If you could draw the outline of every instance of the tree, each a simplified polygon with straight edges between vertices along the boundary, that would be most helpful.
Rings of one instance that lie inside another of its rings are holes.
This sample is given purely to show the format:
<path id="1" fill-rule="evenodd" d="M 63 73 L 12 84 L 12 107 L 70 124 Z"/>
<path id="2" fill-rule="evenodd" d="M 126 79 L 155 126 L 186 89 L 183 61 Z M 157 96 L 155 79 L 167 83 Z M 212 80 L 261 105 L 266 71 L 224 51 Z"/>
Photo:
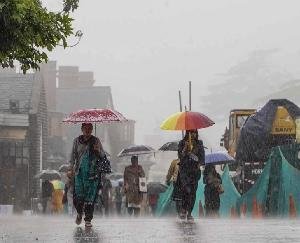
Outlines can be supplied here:
<path id="1" fill-rule="evenodd" d="M 0 62 L 2 67 L 14 67 L 14 60 L 19 62 L 23 73 L 30 69 L 39 69 L 39 64 L 48 61 L 47 51 L 52 51 L 56 46 L 61 45 L 65 48 L 68 46 L 67 42 L 67 38 L 73 34 L 72 24 L 73 20 L 70 16 L 70 13 L 77 9 L 79 0 L 63 0 L 63 11 L 56 13 L 50 11 L 42 6 L 41 0 L 0 0 Z"/>

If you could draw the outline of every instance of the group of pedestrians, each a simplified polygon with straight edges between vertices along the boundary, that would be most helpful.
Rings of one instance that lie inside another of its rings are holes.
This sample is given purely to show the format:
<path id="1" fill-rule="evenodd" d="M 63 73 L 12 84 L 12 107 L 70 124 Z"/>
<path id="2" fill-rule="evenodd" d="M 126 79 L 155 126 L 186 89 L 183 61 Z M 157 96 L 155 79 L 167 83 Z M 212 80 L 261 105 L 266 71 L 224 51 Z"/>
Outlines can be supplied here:
<path id="1" fill-rule="evenodd" d="M 197 130 L 188 130 L 183 139 L 179 142 L 178 149 L 178 158 L 172 161 L 166 177 L 166 182 L 169 186 L 172 182 L 174 187 L 172 197 L 175 202 L 178 215 L 180 219 L 186 219 L 189 221 L 193 221 L 192 212 L 195 202 L 198 183 L 201 177 L 201 166 L 205 166 L 204 173 L 203 181 L 205 185 L 205 208 L 206 216 L 218 216 L 218 213 L 220 205 L 220 193 L 222 193 L 222 181 L 220 176 L 216 171 L 214 165 L 205 165 L 205 152 L 202 140 L 199 139 Z"/>
<path id="2" fill-rule="evenodd" d="M 112 191 L 104 188 L 112 189 L 110 181 L 106 178 L 105 174 L 110 172 L 110 165 L 106 163 L 107 161 L 102 145 L 99 139 L 92 135 L 93 125 L 90 123 L 83 123 L 81 127 L 82 135 L 74 139 L 70 162 L 70 171 L 68 172 L 70 179 L 66 194 L 70 189 L 73 196 L 73 204 L 77 212 L 76 220 L 76 224 L 80 224 L 84 215 L 85 227 L 92 227 L 91 221 L 93 217 L 95 205 L 99 192 L 102 193 L 102 197 L 105 214 L 108 214 L 108 206 Z M 178 159 L 174 160 L 171 165 L 167 177 L 167 184 L 173 183 L 174 187 L 173 196 L 172 196 L 176 203 L 176 207 L 178 214 L 181 219 L 194 220 L 191 214 L 195 203 L 198 182 L 201 177 L 201 171 L 200 167 L 205 164 L 205 153 L 202 140 L 199 139 L 197 130 L 189 130 L 179 144 L 178 149 Z M 130 165 L 125 168 L 123 185 L 119 185 L 115 193 L 117 214 L 121 213 L 122 198 L 123 192 L 126 196 L 126 205 L 128 214 L 136 216 L 140 214 L 144 194 L 141 188 L 141 178 L 145 178 L 145 173 L 142 167 L 138 163 L 138 156 L 132 156 Z M 219 196 L 221 188 L 221 178 L 213 166 L 206 166 L 204 171 L 205 195 L 205 204 L 206 214 L 211 216 L 217 214 L 220 204 Z M 155 203 L 153 203 L 152 210 L 155 210 Z M 70 196 L 67 201 L 71 201 Z"/>

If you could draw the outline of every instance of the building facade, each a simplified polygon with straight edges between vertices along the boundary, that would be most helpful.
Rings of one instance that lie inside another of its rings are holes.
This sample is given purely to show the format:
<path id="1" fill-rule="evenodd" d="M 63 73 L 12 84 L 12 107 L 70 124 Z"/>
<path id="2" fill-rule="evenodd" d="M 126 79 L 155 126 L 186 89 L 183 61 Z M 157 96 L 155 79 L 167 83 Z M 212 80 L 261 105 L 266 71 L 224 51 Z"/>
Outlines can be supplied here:
<path id="1" fill-rule="evenodd" d="M 85 72 L 79 71 L 79 68 L 75 66 L 60 66 L 58 69 L 58 86 L 56 92 L 56 111 L 66 114 L 82 109 L 97 108 L 105 108 L 114 109 L 111 87 L 107 86 L 95 86 L 94 81 L 93 72 Z M 116 170 L 119 159 L 117 156 L 121 149 L 129 145 L 134 143 L 134 135 L 135 121 L 129 120 L 128 122 L 111 124 L 94 124 L 96 129 L 96 134 L 100 139 L 105 150 L 109 153 L 113 168 Z M 75 125 L 65 124 L 64 126 L 66 133 L 66 148 L 69 154 L 70 153 L 73 139 L 81 134 L 80 124 Z"/>
<path id="2" fill-rule="evenodd" d="M 0 72 L 0 167 L 0 204 L 14 204 L 16 209 L 21 208 L 30 208 L 30 198 L 37 197 L 39 190 L 40 181 L 34 177 L 43 167 L 44 162 L 47 160 L 48 124 L 46 98 L 42 76 L 38 73 L 32 74 L 18 74 L 13 71 L 9 72 Z"/>

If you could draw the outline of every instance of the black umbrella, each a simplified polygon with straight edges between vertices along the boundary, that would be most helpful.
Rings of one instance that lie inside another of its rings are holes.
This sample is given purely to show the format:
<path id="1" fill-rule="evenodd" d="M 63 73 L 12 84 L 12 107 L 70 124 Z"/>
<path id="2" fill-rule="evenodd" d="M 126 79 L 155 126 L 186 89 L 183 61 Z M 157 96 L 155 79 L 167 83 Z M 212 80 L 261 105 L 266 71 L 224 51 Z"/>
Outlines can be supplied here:
<path id="1" fill-rule="evenodd" d="M 167 188 L 167 186 L 159 182 L 149 182 L 147 185 L 147 193 L 151 195 L 152 194 L 157 194 L 165 192 Z"/>
<path id="2" fill-rule="evenodd" d="M 157 152 L 152 147 L 144 145 L 132 145 L 128 147 L 123 149 L 118 155 L 118 157 L 131 156 L 136 155 L 149 154 Z"/>
<path id="3" fill-rule="evenodd" d="M 62 164 L 59 168 L 59 170 L 57 171 L 64 173 L 68 172 L 70 169 L 70 164 Z"/>
<path id="4" fill-rule="evenodd" d="M 159 148 L 159 151 L 178 151 L 178 147 L 179 141 L 171 141 L 173 142 L 168 142 L 163 145 Z"/>
<path id="5" fill-rule="evenodd" d="M 173 142 L 168 142 L 163 145 L 159 148 L 159 151 L 178 151 L 178 149 L 179 141 L 171 141 Z M 204 146 L 205 150 L 206 149 L 208 148 Z"/>
<path id="6" fill-rule="evenodd" d="M 40 171 L 37 175 L 36 175 L 33 177 L 37 179 L 48 180 L 57 180 L 55 179 L 60 180 L 61 178 L 61 176 L 59 172 L 55 170 L 48 169 Z"/>

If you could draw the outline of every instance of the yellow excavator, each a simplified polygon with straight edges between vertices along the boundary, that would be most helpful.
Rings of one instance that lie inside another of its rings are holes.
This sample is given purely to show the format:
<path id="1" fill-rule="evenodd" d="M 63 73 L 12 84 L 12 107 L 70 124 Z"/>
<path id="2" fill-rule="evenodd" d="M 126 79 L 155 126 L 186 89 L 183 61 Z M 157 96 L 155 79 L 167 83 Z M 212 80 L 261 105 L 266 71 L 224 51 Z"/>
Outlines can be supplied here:
<path id="1" fill-rule="evenodd" d="M 229 120 L 229 128 L 226 127 L 225 132 L 221 140 L 220 145 L 224 147 L 232 157 L 235 157 L 236 151 L 237 142 L 240 134 L 240 130 L 247 120 L 252 114 L 255 114 L 256 110 L 254 109 L 235 109 L 230 111 Z M 277 109 L 274 121 L 273 120 L 272 130 L 271 134 L 272 134 L 276 137 L 291 137 L 296 138 L 296 125 L 294 119 L 290 115 L 287 110 L 287 109 L 282 106 L 278 106 Z"/>
<path id="2" fill-rule="evenodd" d="M 225 148 L 232 157 L 235 157 L 237 143 L 239 136 L 241 127 L 243 126 L 248 117 L 256 112 L 256 110 L 254 109 L 235 109 L 230 111 L 229 118 L 229 125 L 228 129 L 226 126 L 225 132 L 222 138 L 221 137 L 221 141 L 220 145 L 225 147 Z"/>
<path id="3" fill-rule="evenodd" d="M 221 139 L 220 145 L 224 147 L 232 157 L 236 157 L 237 146 L 240 135 L 240 131 L 242 127 L 246 124 L 249 117 L 256 114 L 256 109 L 235 109 L 230 111 L 229 118 L 229 124 L 228 129 L 226 126 L 225 132 Z M 291 116 L 286 108 L 282 106 L 277 106 L 270 133 L 271 140 L 272 146 L 276 146 L 281 144 L 291 139 L 295 140 L 297 131 L 296 127 L 296 123 L 295 119 Z M 244 192 L 248 190 L 254 183 L 263 170 L 264 164 L 265 161 L 248 161 L 243 163 L 243 168 L 239 167 L 238 168 L 238 164 L 230 165 L 231 174 L 235 183 L 237 187 L 240 192 Z M 243 178 L 239 177 L 242 173 Z M 240 169 L 243 170 L 241 174 Z"/>

